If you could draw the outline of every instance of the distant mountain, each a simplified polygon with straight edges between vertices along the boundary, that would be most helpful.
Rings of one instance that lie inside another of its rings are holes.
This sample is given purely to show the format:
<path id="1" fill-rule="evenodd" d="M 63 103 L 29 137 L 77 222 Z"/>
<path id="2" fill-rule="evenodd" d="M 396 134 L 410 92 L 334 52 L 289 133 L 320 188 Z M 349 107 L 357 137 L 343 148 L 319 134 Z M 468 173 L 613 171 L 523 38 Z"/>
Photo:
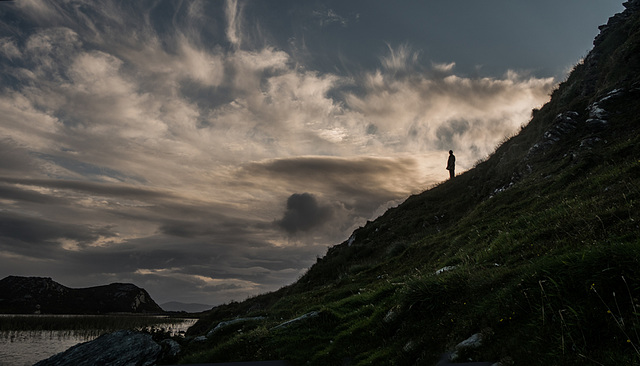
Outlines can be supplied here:
<path id="1" fill-rule="evenodd" d="M 184 311 L 190 313 L 195 313 L 209 310 L 214 306 L 204 304 L 194 303 L 184 303 L 172 301 L 173 302 L 169 302 L 159 305 L 166 311 Z"/>
<path id="2" fill-rule="evenodd" d="M 160 313 L 164 311 L 155 302 L 145 290 L 132 284 L 117 283 L 101 286 L 74 289 L 61 285 L 50 278 L 40 277 L 30 277 L 8 276 L 0 281 L 0 313 L 21 314 L 37 313 L 48 314 L 99 314 L 120 312 L 135 313 Z"/>

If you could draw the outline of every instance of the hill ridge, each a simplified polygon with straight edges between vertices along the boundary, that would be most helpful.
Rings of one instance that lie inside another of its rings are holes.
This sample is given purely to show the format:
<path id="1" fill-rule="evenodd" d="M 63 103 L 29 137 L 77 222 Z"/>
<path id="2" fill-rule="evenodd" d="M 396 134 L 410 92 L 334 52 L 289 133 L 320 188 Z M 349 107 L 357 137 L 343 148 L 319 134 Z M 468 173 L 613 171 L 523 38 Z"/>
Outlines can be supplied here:
<path id="1" fill-rule="evenodd" d="M 472 169 L 411 197 L 355 231 L 349 239 L 332 247 L 298 281 L 275 292 L 213 308 L 188 333 L 206 337 L 203 342 L 187 346 L 183 362 L 210 362 L 288 359 L 294 364 L 433 365 L 448 351 L 461 360 L 489 361 L 507 365 L 584 365 L 586 361 L 598 364 L 640 364 L 640 324 L 637 309 L 640 292 L 640 216 L 637 207 L 640 197 L 640 0 L 624 2 L 625 11 L 610 18 L 594 41 L 594 47 L 554 91 L 549 102 L 532 113 L 531 121 Z M 471 337 L 483 341 L 466 348 L 459 345 Z M 294 319 L 303 319 L 285 327 L 278 326 Z"/>

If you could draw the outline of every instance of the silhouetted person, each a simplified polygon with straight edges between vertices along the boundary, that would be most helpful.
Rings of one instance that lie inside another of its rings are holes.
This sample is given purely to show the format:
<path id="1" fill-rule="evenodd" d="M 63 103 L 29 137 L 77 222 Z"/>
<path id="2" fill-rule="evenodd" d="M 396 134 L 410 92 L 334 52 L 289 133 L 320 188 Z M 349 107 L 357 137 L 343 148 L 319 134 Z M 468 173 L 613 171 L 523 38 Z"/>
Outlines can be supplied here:
<path id="1" fill-rule="evenodd" d="M 450 150 L 449 153 L 449 157 L 447 163 L 446 169 L 449 170 L 450 174 L 450 178 L 453 178 L 455 175 L 455 155 L 454 155 L 452 150 Z"/>

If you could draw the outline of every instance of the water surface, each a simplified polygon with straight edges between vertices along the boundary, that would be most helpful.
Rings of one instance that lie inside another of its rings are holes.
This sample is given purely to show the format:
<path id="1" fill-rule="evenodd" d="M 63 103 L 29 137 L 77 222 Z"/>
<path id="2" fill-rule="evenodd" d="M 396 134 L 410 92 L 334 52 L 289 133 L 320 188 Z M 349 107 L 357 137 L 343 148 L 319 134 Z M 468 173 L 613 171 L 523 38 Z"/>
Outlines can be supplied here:
<path id="1" fill-rule="evenodd" d="M 0 366 L 21 366 L 30 365 L 64 351 L 77 344 L 93 340 L 103 334 L 112 332 L 117 329 L 45 330 L 27 330 L 23 329 L 13 330 L 8 329 L 6 323 L 11 322 L 12 328 L 22 328 L 13 324 L 30 323 L 23 328 L 33 328 L 33 324 L 37 324 L 38 316 L 26 316 L 0 315 L 0 323 L 5 322 L 0 328 Z M 163 329 L 174 335 L 181 335 L 192 325 L 196 322 L 196 319 L 169 319 L 165 317 L 154 317 L 158 319 L 145 327 L 148 328 Z M 85 324 L 87 316 L 56 316 L 46 315 L 45 317 L 41 317 L 44 328 L 50 325 L 49 319 L 61 317 L 68 320 L 70 325 L 81 323 Z M 139 317 L 135 322 L 137 330 L 144 327 L 137 326 Z M 95 324 L 100 324 L 102 320 L 98 319 Z M 171 323 L 163 323 L 163 318 Z"/>

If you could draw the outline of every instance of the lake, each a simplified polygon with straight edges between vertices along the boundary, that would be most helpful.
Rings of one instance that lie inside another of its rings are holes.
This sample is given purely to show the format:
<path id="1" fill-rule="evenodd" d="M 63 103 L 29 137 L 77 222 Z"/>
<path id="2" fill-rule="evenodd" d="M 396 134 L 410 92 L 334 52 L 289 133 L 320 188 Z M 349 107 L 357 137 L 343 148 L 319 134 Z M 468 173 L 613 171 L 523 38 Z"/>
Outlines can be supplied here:
<path id="1" fill-rule="evenodd" d="M 92 340 L 103 334 L 112 332 L 121 329 L 162 329 L 176 336 L 183 335 L 189 327 L 195 323 L 198 319 L 176 318 L 171 318 L 164 316 L 112 315 L 87 316 L 83 315 L 12 315 L 0 314 L 0 366 L 17 366 L 32 365 L 37 362 L 64 351 L 76 344 Z"/>

